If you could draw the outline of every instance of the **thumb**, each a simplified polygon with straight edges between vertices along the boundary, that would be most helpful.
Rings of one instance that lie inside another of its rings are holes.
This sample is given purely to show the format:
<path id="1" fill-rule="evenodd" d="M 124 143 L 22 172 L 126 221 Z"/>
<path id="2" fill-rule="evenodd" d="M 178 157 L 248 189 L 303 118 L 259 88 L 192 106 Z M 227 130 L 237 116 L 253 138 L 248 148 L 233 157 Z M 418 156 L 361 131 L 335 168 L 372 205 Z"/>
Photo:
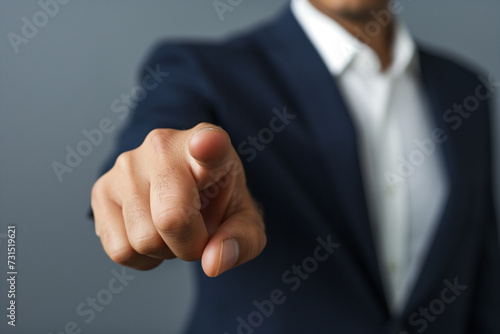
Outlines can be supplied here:
<path id="1" fill-rule="evenodd" d="M 263 250 L 267 242 L 264 225 L 261 215 L 256 206 L 251 208 L 250 206 L 231 216 L 220 225 L 205 247 L 202 257 L 202 267 L 207 276 L 215 277 L 239 265 L 247 262 L 258 256 Z M 255 203 L 249 197 L 247 203 Z"/>

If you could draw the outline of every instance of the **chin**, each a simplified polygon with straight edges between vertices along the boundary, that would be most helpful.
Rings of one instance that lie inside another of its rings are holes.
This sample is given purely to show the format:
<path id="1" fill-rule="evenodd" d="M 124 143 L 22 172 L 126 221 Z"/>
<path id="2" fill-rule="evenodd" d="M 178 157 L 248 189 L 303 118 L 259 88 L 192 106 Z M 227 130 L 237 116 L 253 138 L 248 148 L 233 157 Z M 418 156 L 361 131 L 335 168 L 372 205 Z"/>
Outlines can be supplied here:
<path id="1" fill-rule="evenodd" d="M 377 11 L 386 8 L 388 0 L 308 0 L 314 5 L 319 8 L 324 12 L 328 12 L 332 16 L 342 17 L 351 20 L 365 20 L 371 16 L 371 11 L 373 10 Z"/>

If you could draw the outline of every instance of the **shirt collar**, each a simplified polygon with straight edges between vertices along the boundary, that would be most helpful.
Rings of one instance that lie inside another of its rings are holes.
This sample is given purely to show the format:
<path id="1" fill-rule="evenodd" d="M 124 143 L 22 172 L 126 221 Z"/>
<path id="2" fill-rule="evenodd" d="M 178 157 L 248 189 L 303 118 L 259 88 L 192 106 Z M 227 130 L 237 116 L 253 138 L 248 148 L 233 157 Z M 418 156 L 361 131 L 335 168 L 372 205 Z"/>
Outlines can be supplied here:
<path id="1" fill-rule="evenodd" d="M 307 0 L 292 0 L 291 5 L 291 9 L 294 15 L 329 70 L 334 76 L 339 76 L 347 70 L 353 62 L 359 63 L 360 57 L 364 66 L 364 70 L 374 71 L 379 72 L 380 64 L 373 50 L 364 43 L 360 42 L 357 38 L 347 31 L 339 24 L 316 8 Z M 418 62 L 416 60 L 417 57 L 416 46 L 406 27 L 399 22 L 396 22 L 395 29 L 395 36 L 393 48 L 393 61 L 389 69 L 384 73 L 388 75 L 397 75 L 411 69 L 415 69 Z"/>

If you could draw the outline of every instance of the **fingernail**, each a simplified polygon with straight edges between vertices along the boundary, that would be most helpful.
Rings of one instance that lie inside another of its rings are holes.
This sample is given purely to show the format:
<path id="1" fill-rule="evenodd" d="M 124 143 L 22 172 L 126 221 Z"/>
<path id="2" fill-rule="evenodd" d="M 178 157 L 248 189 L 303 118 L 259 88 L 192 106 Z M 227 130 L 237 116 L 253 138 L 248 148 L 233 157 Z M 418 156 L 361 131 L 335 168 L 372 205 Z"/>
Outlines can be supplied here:
<path id="1" fill-rule="evenodd" d="M 218 267 L 215 277 L 222 273 L 232 268 L 236 263 L 238 259 L 239 253 L 239 247 L 237 241 L 233 238 L 224 240 L 221 244 L 220 255 Z"/>

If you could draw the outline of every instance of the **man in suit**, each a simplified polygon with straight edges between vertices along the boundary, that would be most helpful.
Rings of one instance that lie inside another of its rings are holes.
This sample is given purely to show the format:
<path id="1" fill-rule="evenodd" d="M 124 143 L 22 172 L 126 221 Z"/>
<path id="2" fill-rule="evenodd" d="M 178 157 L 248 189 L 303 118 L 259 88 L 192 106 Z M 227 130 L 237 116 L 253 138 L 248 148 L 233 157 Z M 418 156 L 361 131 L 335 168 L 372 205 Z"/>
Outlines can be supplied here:
<path id="1" fill-rule="evenodd" d="M 451 61 L 422 50 L 394 16 L 401 3 L 384 0 L 293 0 L 290 7 L 274 21 L 248 34 L 220 43 L 173 43 L 160 45 L 147 61 L 148 68 L 169 77 L 156 84 L 138 104 L 106 174 L 97 181 L 91 194 L 97 232 L 108 255 L 116 262 L 141 270 L 154 268 L 166 259 L 198 260 L 198 300 L 187 333 L 500 333 L 500 255 L 492 196 L 491 146 L 488 101 L 500 84 L 490 77 L 477 75 Z M 143 85 L 148 84 L 148 73 L 144 73 Z"/>

